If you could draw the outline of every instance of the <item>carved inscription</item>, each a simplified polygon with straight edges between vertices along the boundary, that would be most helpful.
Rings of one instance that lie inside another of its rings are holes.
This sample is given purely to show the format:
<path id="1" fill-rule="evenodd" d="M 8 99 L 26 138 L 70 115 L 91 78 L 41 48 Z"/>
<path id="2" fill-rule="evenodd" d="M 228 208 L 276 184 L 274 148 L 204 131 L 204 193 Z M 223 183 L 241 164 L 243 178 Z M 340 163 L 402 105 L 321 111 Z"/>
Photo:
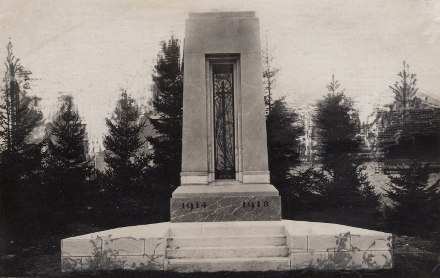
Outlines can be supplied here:
<path id="1" fill-rule="evenodd" d="M 248 210 L 252 210 L 255 208 L 269 207 L 269 202 L 267 201 L 243 201 L 242 203 L 242 207 Z M 182 202 L 182 209 L 191 211 L 194 209 L 204 208 L 208 207 L 207 203 L 204 201 L 200 201 L 202 202 Z"/>
<path id="2" fill-rule="evenodd" d="M 281 220 L 281 204 L 280 196 L 248 196 L 244 197 L 234 196 L 224 196 L 220 197 L 201 197 L 179 198 L 172 198 L 170 203 L 171 207 L 171 222 L 202 222 L 225 221 L 260 221 Z"/>
<path id="3" fill-rule="evenodd" d="M 182 204 L 182 208 L 185 210 L 190 210 L 190 211 L 194 209 L 202 208 L 206 208 L 207 206 L 206 202 L 194 202 L 196 203 L 190 202 L 183 202 Z"/>
<path id="4" fill-rule="evenodd" d="M 244 200 L 243 205 L 243 207 L 248 209 L 249 210 L 253 210 L 254 208 L 267 207 L 269 206 L 269 202 L 267 201 L 261 201 L 263 202 L 257 201 L 253 201 L 245 202 Z"/>

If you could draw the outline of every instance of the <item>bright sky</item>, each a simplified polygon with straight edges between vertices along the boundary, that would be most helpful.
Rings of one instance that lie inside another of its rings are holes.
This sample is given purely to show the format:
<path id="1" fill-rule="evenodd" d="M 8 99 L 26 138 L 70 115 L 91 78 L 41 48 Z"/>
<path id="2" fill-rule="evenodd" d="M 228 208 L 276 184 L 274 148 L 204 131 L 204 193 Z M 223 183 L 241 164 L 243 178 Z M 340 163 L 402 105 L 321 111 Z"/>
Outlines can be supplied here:
<path id="1" fill-rule="evenodd" d="M 104 120 L 113 110 L 121 88 L 126 88 L 140 103 L 145 103 L 150 94 L 151 76 L 154 60 L 159 50 L 159 42 L 174 34 L 183 40 L 184 21 L 189 12 L 234 11 L 255 11 L 260 20 L 262 45 L 265 45 L 266 30 L 268 30 L 269 48 L 273 49 L 275 64 L 281 68 L 275 90 L 276 96 L 287 95 L 290 102 L 318 99 L 327 93 L 326 86 L 333 73 L 346 89 L 347 95 L 369 101 L 373 101 L 389 93 L 388 86 L 395 82 L 405 59 L 410 66 L 410 71 L 417 74 L 420 89 L 436 97 L 440 97 L 440 0 L 332 0 L 258 1 L 254 0 L 230 1 L 209 1 L 205 0 L 183 1 L 159 1 L 105 0 L 85 1 L 1 0 L 0 5 L 0 61 L 6 57 L 6 46 L 9 39 L 13 42 L 15 55 L 21 59 L 23 65 L 34 73 L 33 93 L 43 99 L 41 106 L 47 117 L 56 109 L 55 103 L 61 91 L 72 94 L 81 114 L 88 125 L 88 131 L 92 138 L 100 138 L 106 130 Z"/>

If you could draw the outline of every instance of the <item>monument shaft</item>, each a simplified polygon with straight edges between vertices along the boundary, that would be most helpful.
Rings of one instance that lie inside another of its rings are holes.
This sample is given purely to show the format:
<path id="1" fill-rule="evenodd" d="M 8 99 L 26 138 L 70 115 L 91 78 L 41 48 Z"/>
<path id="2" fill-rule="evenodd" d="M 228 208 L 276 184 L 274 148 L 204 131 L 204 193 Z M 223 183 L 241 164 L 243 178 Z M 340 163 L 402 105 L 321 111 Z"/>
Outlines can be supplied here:
<path id="1" fill-rule="evenodd" d="M 245 183 L 269 183 L 269 179 L 265 119 L 264 95 L 262 83 L 262 66 L 260 40 L 259 23 L 253 12 L 241 12 L 237 13 L 214 13 L 190 14 L 186 22 L 184 58 L 183 135 L 181 184 L 207 184 L 221 178 L 233 179 Z M 231 101 L 229 111 L 220 110 L 222 104 L 216 102 L 219 87 L 218 80 L 226 76 L 231 80 L 223 79 L 223 84 L 229 92 Z M 233 134 L 232 141 L 227 143 L 225 150 L 231 157 L 220 155 L 222 144 L 216 136 L 216 131 L 226 136 Z M 224 133 L 216 129 L 218 112 L 225 112 L 226 120 L 222 123 L 229 124 Z M 215 170 L 227 165 L 222 164 L 228 164 L 232 167 L 233 174 L 226 174 Z M 216 159 L 216 155 L 233 160 L 227 162 Z"/>

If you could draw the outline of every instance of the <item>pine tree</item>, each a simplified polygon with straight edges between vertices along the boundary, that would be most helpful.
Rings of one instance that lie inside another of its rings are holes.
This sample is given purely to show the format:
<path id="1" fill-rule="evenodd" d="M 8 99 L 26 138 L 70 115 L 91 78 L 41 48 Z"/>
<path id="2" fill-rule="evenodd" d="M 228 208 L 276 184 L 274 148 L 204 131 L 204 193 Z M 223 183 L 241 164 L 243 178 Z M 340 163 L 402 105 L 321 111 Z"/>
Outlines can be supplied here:
<path id="1" fill-rule="evenodd" d="M 438 144 L 440 137 L 440 125 L 438 120 L 440 109 L 436 109 L 423 107 L 420 100 L 417 96 L 418 91 L 416 74 L 410 73 L 408 64 L 404 61 L 402 70 L 397 74 L 401 80 L 395 82 L 394 86 L 389 86 L 395 96 L 394 104 L 390 105 L 391 110 L 380 114 L 383 117 L 382 122 L 387 123 L 382 134 L 391 134 L 389 140 L 381 142 L 381 146 L 387 159 L 418 159 L 424 161 L 433 161 L 440 162 L 440 144 Z M 427 118 L 420 117 L 422 115 Z"/>
<path id="2" fill-rule="evenodd" d="M 361 166 L 362 161 L 358 158 L 358 153 L 361 145 L 355 138 L 358 128 L 358 122 L 357 115 L 353 108 L 351 101 L 345 95 L 343 89 L 340 89 L 340 84 L 333 77 L 331 83 L 327 86 L 329 93 L 317 105 L 317 111 L 314 118 L 321 147 L 320 155 L 323 171 L 328 174 L 330 178 L 322 188 L 322 194 L 324 202 L 321 203 L 322 209 L 335 211 L 339 208 L 341 213 L 348 215 L 348 219 L 354 214 L 363 217 L 375 217 L 379 204 L 378 195 L 374 192 L 373 188 L 369 183 L 366 174 L 363 173 L 364 167 Z"/>
<path id="3" fill-rule="evenodd" d="M 299 155 L 298 151 L 299 143 L 299 136 L 301 136 L 303 132 L 303 127 L 299 123 L 298 115 L 295 112 L 288 109 L 284 97 L 273 102 L 272 107 L 266 119 L 269 168 L 271 175 L 271 182 L 276 186 L 280 188 L 285 184 L 290 175 L 291 170 L 298 165 L 298 159 Z"/>
<path id="4" fill-rule="evenodd" d="M 86 200 L 85 195 L 87 191 L 87 184 L 88 180 L 91 176 L 91 164 L 87 154 L 87 142 L 86 127 L 82 122 L 78 113 L 73 103 L 73 99 L 71 95 L 66 95 L 60 98 L 61 105 L 53 123 L 50 126 L 50 133 L 43 165 L 44 169 L 43 181 L 48 193 L 51 204 L 50 209 L 59 214 L 60 218 L 64 221 L 69 221 L 66 217 L 75 216 L 75 213 L 83 212 L 86 205 Z"/>
<path id="5" fill-rule="evenodd" d="M 0 120 L 1 127 L 0 132 L 1 140 L 0 147 L 2 151 L 7 151 L 19 154 L 28 143 L 28 140 L 33 130 L 42 118 L 42 114 L 37 109 L 38 99 L 35 97 L 29 97 L 27 92 L 30 88 L 30 78 L 31 72 L 27 70 L 21 65 L 20 60 L 13 55 L 11 42 L 7 47 L 8 54 L 7 56 L 5 76 L 3 80 L 4 85 L 1 90 L 3 92 L 2 97 Z"/>
<path id="6" fill-rule="evenodd" d="M 397 74 L 401 78 L 400 82 L 397 80 L 393 86 L 389 86 L 395 95 L 394 108 L 400 110 L 404 112 L 410 108 L 414 108 L 418 105 L 420 100 L 417 98 L 416 94 L 418 90 L 416 83 L 417 81 L 416 74 L 411 74 L 409 71 L 409 66 L 404 60 L 403 65 L 403 70 Z"/>
<path id="7" fill-rule="evenodd" d="M 25 69 L 21 64 L 18 58 L 13 55 L 12 46 L 10 42 L 7 46 L 6 69 L 1 90 L 0 113 L 0 182 L 1 207 L 0 212 L 10 221 L 7 226 L 12 227 L 21 221 L 28 223 L 35 221 L 38 204 L 39 179 L 41 159 L 41 150 L 42 144 L 38 142 L 31 142 L 31 135 L 42 119 L 42 113 L 37 109 L 38 99 L 27 94 L 30 87 L 30 78 L 31 72 Z M 25 216 L 30 218 L 25 220 Z"/>
<path id="8" fill-rule="evenodd" d="M 128 208 L 146 201 L 145 196 L 152 193 L 146 188 L 148 185 L 143 179 L 148 168 L 148 159 L 142 150 L 145 140 L 142 136 L 142 132 L 146 122 L 140 120 L 140 110 L 134 99 L 129 96 L 125 90 L 123 90 L 117 104 L 113 117 L 110 119 L 106 118 L 106 124 L 109 129 L 108 134 L 105 135 L 103 143 L 106 150 L 104 160 L 107 166 L 103 176 L 102 184 L 107 192 L 109 200 L 114 206 L 122 208 Z"/>
<path id="9" fill-rule="evenodd" d="M 428 166 L 414 160 L 411 165 L 404 167 L 399 170 L 397 175 L 390 175 L 389 189 L 385 189 L 386 195 L 393 203 L 386 206 L 386 218 L 389 228 L 394 232 L 401 234 L 421 236 L 425 236 L 440 231 L 440 178 L 429 185 L 429 181 L 431 170 Z"/>
<path id="10" fill-rule="evenodd" d="M 149 137 L 148 140 L 152 146 L 154 151 L 153 156 L 155 184 L 161 185 L 161 195 L 164 201 L 169 198 L 172 191 L 175 187 L 179 185 L 180 179 L 182 148 L 182 119 L 183 97 L 183 64 L 181 64 L 180 47 L 180 41 L 172 36 L 168 41 L 161 41 L 161 51 L 158 55 L 157 59 L 157 63 L 154 68 L 153 81 L 157 89 L 157 94 L 153 102 L 153 106 L 160 118 L 151 121 L 153 126 L 157 133 L 156 137 Z"/>
<path id="11" fill-rule="evenodd" d="M 263 83 L 265 91 L 265 103 L 269 112 L 271 111 L 273 103 L 273 86 L 276 81 L 276 76 L 278 73 L 280 69 L 272 65 L 273 59 L 274 59 L 269 50 L 268 42 L 267 37 L 267 31 L 266 33 L 266 49 L 262 49 L 263 67 L 264 65 L 263 72 Z"/>
<path id="12" fill-rule="evenodd" d="M 356 129 L 356 120 L 352 118 L 353 112 L 351 101 L 345 96 L 343 88 L 341 91 L 339 82 L 334 80 L 334 75 L 332 81 L 327 87 L 329 92 L 317 105 L 317 112 L 314 117 L 314 121 L 318 129 L 317 132 L 320 139 L 321 155 L 321 160 L 323 165 L 323 169 L 333 176 L 338 169 L 337 167 L 333 167 L 334 163 L 340 160 L 340 155 L 349 156 L 354 155 L 359 148 L 359 142 L 355 141 Z"/>
<path id="13" fill-rule="evenodd" d="M 293 168 L 299 164 L 298 157 L 299 137 L 303 132 L 303 127 L 299 123 L 298 116 L 295 112 L 288 109 L 284 97 L 273 102 L 270 111 L 266 118 L 267 139 L 270 176 L 271 182 L 280 192 L 282 200 L 282 213 L 284 218 L 291 219 L 296 212 L 297 214 L 296 206 L 303 196 L 296 194 L 301 190 L 297 186 L 292 184 L 291 180 Z"/>

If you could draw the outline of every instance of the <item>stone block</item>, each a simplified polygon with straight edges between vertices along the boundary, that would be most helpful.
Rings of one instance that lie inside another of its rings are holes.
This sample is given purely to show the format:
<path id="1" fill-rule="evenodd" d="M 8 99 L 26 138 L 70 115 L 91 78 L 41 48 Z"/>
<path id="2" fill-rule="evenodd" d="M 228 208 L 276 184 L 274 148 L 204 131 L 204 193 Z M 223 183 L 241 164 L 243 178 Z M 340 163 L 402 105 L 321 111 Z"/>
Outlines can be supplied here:
<path id="1" fill-rule="evenodd" d="M 351 246 L 350 245 L 350 233 L 334 235 L 308 235 L 308 251 L 335 251 L 333 250 L 349 251 Z"/>
<path id="2" fill-rule="evenodd" d="M 350 257 L 347 263 L 345 264 L 340 263 L 339 265 L 335 263 L 331 268 L 334 269 L 372 269 L 370 270 L 379 269 L 388 269 L 392 268 L 392 259 L 390 251 L 359 251 L 357 252 L 349 252 Z"/>
<path id="3" fill-rule="evenodd" d="M 295 253 L 299 252 L 302 253 L 307 252 L 307 244 L 308 244 L 307 240 L 307 236 L 291 236 L 287 235 L 286 237 L 287 245 L 288 246 L 291 253 Z"/>
<path id="4" fill-rule="evenodd" d="M 286 271 L 290 270 L 290 260 L 286 257 L 266 257 L 264 258 L 209 258 L 187 259 L 170 259 L 165 266 L 165 271 L 190 272 L 206 272 L 229 271 Z"/>
<path id="5" fill-rule="evenodd" d="M 191 16 L 186 20 L 185 27 L 185 54 L 210 53 L 225 53 L 260 52 L 260 31 L 258 18 L 252 17 L 242 17 L 238 14 L 232 13 L 226 17 L 215 17 L 206 16 L 203 18 L 195 18 Z"/>
<path id="6" fill-rule="evenodd" d="M 96 238 L 94 239 L 63 239 L 62 242 L 62 256 L 67 256 L 65 257 L 74 256 L 89 256 L 95 252 L 101 250 L 102 246 L 102 239 L 100 238 Z"/>
<path id="7" fill-rule="evenodd" d="M 364 235 L 360 235 L 352 234 L 351 237 L 351 246 L 357 250 L 372 250 L 370 251 L 377 250 L 391 250 L 392 246 L 392 235 L 390 234 Z"/>
<path id="8" fill-rule="evenodd" d="M 304 253 L 294 253 L 290 254 L 290 260 L 291 268 L 292 270 L 299 269 L 308 269 L 306 268 L 315 269 L 328 269 L 328 252 L 308 252 Z"/>
<path id="9" fill-rule="evenodd" d="M 184 71 L 185 80 L 184 84 L 183 113 L 183 119 L 182 136 L 186 139 L 182 141 L 182 172 L 207 172 L 207 143 L 206 139 L 207 135 L 207 120 L 206 122 L 207 108 L 205 82 L 205 66 L 204 55 L 190 55 L 185 53 L 185 66 Z M 184 184 L 190 183 L 191 178 L 183 177 Z"/>
<path id="10" fill-rule="evenodd" d="M 251 231 L 252 227 L 243 225 L 242 227 L 233 225 L 229 226 L 221 226 L 223 227 L 215 226 L 203 226 L 202 229 L 202 236 L 217 236 L 226 237 L 244 235 L 251 235 L 252 233 Z"/>
<path id="11" fill-rule="evenodd" d="M 270 183 L 270 175 L 268 171 L 246 171 L 244 172 L 243 173 L 243 183 L 246 184 L 253 184 L 251 183 L 258 184 L 266 184 Z"/>
<path id="12" fill-rule="evenodd" d="M 282 226 L 278 224 L 273 224 L 275 225 L 265 226 L 251 226 L 250 229 L 250 234 L 253 235 L 264 235 L 268 236 L 273 235 L 279 235 L 283 234 L 284 230 L 283 226 Z"/>
<path id="13" fill-rule="evenodd" d="M 186 198 L 172 198 L 170 203 L 171 207 L 171 222 L 214 222 L 237 221 L 276 221 L 281 220 L 281 201 L 280 196 L 257 196 L 235 197 L 224 196 L 226 197 L 208 197 L 204 198 L 200 197 Z"/>
<path id="14" fill-rule="evenodd" d="M 182 223 L 184 225 L 173 225 L 170 229 L 169 237 L 178 236 L 202 236 L 202 226 L 190 225 Z"/>
<path id="15" fill-rule="evenodd" d="M 172 194 L 173 198 L 205 197 L 222 197 L 229 196 L 233 197 L 256 196 L 279 196 L 279 193 L 273 185 L 269 184 L 243 184 L 239 182 L 235 181 L 221 181 L 217 180 L 209 185 L 191 185 L 179 186 Z M 186 173 L 182 171 L 181 176 L 186 175 Z M 193 177 L 196 174 L 192 174 Z"/>
<path id="16" fill-rule="evenodd" d="M 227 246 L 250 246 L 254 245 L 259 246 L 280 246 L 286 244 L 286 237 L 282 235 L 275 236 L 261 235 L 238 235 L 234 236 L 230 235 L 226 237 L 220 236 L 190 237 L 192 236 L 184 237 L 176 237 L 168 238 L 167 244 L 168 248 L 177 249 L 175 248 L 190 247 L 204 247 Z"/>
<path id="17" fill-rule="evenodd" d="M 181 172 L 181 176 L 180 181 L 181 179 L 181 185 L 204 185 L 209 183 L 209 176 L 207 172 Z"/>
<path id="18" fill-rule="evenodd" d="M 138 239 L 131 237 L 122 237 L 118 238 L 111 238 L 103 239 L 103 250 L 110 250 L 115 251 L 120 255 L 143 255 L 144 253 L 144 239 Z"/>
<path id="19" fill-rule="evenodd" d="M 244 258 L 267 257 L 284 257 L 288 255 L 288 249 L 284 246 L 228 246 L 224 247 L 185 247 L 177 249 L 166 249 L 166 257 L 174 259 L 175 258 Z"/>
<path id="20" fill-rule="evenodd" d="M 163 255 L 165 254 L 166 244 L 166 238 L 146 238 L 145 241 L 145 247 L 144 254 L 147 255 Z"/>

